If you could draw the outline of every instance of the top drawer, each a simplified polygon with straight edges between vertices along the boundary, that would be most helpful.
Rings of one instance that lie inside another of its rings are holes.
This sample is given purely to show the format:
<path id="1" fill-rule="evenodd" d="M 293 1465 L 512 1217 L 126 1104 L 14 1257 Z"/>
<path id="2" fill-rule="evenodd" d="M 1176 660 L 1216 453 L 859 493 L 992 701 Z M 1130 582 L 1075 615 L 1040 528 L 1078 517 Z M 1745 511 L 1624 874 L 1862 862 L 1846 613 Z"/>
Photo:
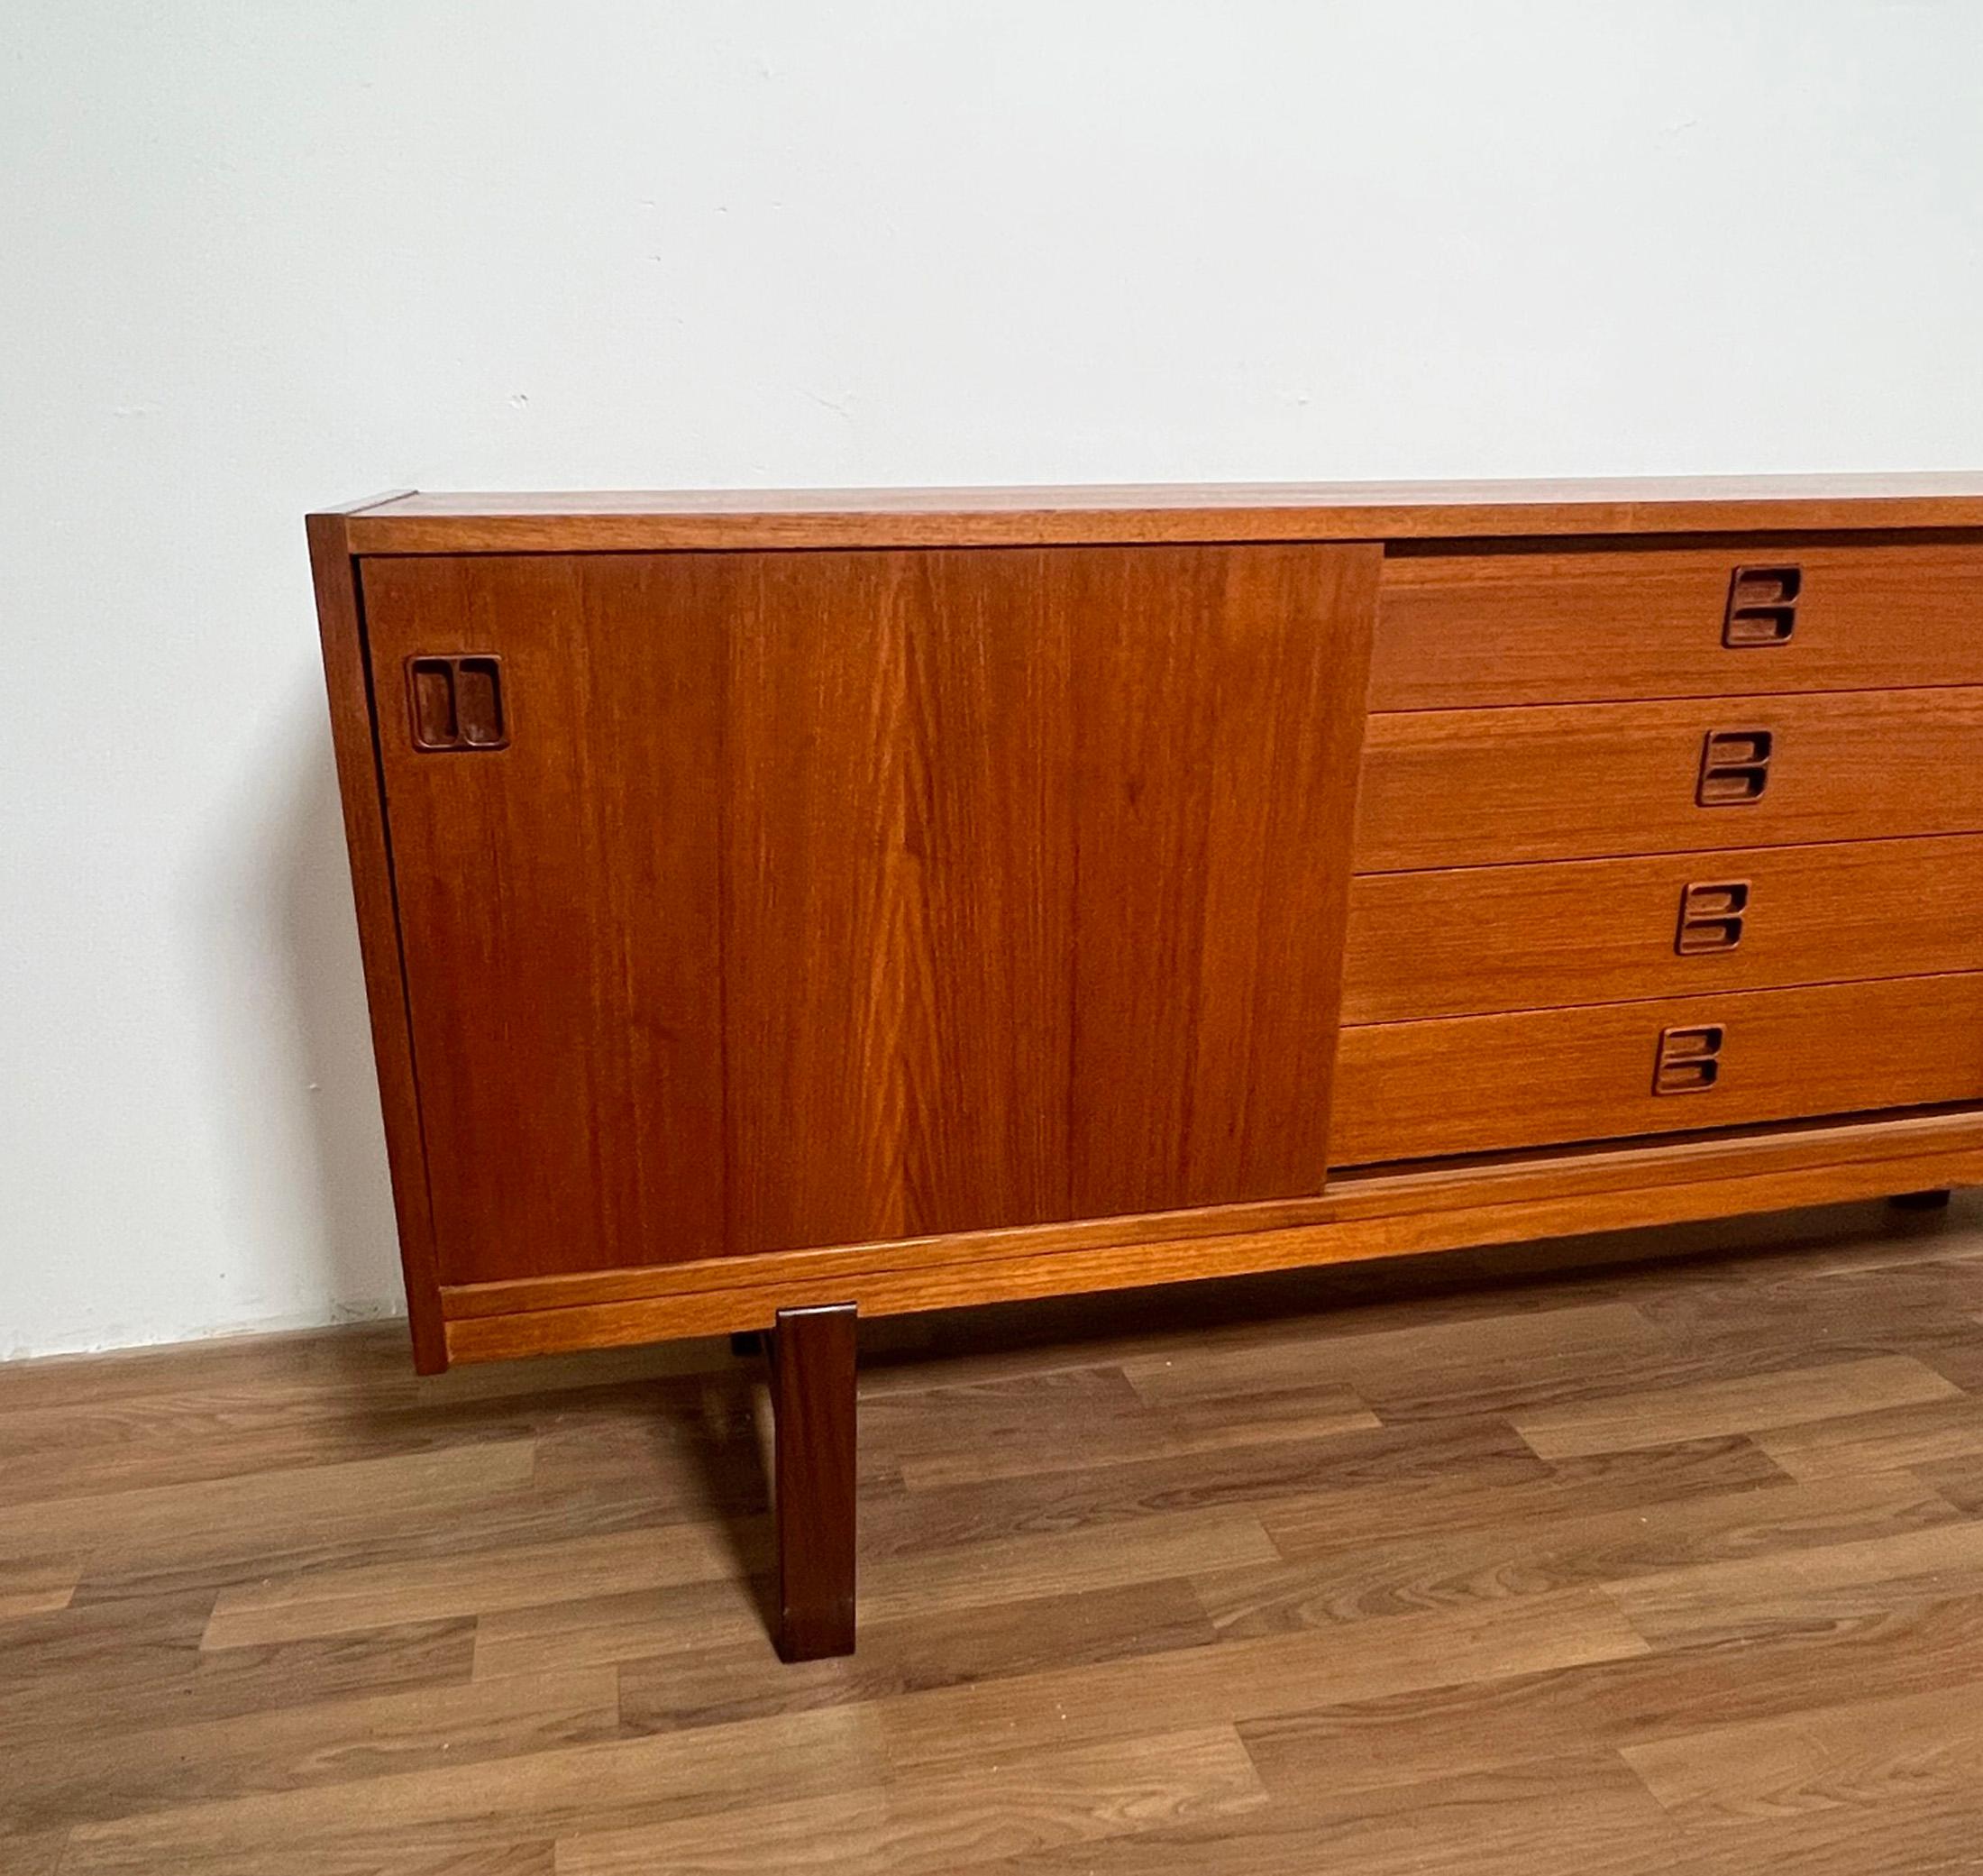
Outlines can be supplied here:
<path id="1" fill-rule="evenodd" d="M 1393 550 L 1384 562 L 1368 696 L 1374 710 L 1983 683 L 1983 545 L 1817 546 L 1759 543 L 1713 549 L 1611 549 L 1568 553 L 1522 548 L 1467 553 Z"/>

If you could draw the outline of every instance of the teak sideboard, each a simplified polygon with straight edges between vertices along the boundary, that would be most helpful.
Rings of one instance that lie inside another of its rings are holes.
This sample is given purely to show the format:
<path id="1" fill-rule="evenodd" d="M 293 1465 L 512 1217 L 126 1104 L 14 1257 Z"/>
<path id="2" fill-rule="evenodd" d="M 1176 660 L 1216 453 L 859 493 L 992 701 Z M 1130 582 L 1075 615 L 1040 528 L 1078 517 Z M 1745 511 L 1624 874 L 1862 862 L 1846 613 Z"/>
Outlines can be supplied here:
<path id="1" fill-rule="evenodd" d="M 1983 477 L 1755 481 L 516 497 L 401 495 L 309 517 L 309 536 L 417 1366 L 735 1331 L 771 1332 L 782 1651 L 796 1659 L 854 1645 L 854 1318 L 1947 1188 L 1983 1179 Z"/>

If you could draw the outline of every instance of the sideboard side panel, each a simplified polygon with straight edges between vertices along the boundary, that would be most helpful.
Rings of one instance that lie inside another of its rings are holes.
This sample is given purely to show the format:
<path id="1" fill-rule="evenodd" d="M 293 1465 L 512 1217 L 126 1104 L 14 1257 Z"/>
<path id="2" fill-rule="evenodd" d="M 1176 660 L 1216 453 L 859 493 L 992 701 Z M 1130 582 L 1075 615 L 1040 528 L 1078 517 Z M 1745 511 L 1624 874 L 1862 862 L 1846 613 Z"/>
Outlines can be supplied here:
<path id="1" fill-rule="evenodd" d="M 350 553 L 345 514 L 326 512 L 309 515 L 306 526 L 334 752 L 416 1367 L 422 1374 L 443 1371 L 449 1361 L 401 954 L 388 837 L 380 790 L 358 569 Z"/>

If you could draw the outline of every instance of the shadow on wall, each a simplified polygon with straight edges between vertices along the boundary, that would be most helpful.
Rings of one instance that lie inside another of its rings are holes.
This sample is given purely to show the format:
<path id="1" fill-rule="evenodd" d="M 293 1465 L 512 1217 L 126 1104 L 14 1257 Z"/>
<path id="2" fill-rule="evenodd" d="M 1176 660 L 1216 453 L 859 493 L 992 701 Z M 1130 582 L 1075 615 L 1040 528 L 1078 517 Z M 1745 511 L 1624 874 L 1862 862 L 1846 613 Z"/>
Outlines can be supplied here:
<path id="1" fill-rule="evenodd" d="M 237 1237 L 224 1290 L 230 1320 L 213 1328 L 297 1326 L 400 1313 L 403 1304 L 389 1185 L 336 780 L 322 692 L 314 681 L 289 691 L 238 799 L 246 825 L 215 850 L 199 929 L 213 941 L 197 962 L 215 1047 L 223 1153 L 231 1168 Z"/>
<path id="2" fill-rule="evenodd" d="M 295 778 L 276 937 L 306 1066 L 312 1169 L 323 1230 L 323 1267 L 333 1304 L 372 1314 L 399 1307 L 400 1279 L 396 1231 L 340 800 L 322 699 L 310 697 L 320 729 Z"/>

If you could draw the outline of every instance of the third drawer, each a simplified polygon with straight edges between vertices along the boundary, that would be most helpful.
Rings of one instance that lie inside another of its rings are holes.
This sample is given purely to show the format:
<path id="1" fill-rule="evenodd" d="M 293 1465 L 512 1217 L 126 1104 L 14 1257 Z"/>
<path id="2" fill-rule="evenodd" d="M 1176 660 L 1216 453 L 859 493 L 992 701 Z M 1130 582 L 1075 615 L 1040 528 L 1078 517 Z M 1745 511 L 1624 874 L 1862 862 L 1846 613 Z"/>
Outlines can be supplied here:
<path id="1" fill-rule="evenodd" d="M 1657 1134 L 1983 1099 L 1983 974 L 1973 973 L 1348 1028 L 1341 1032 L 1330 1127 L 1330 1164 L 1349 1166 Z"/>
<path id="2" fill-rule="evenodd" d="M 1353 881 L 1346 945 L 1343 1021 L 1371 1023 L 1983 968 L 1983 836 L 1966 835 L 1370 874 Z"/>
<path id="3" fill-rule="evenodd" d="M 1357 819 L 1355 870 L 1373 872 L 1983 830 L 1983 686 L 1893 691 L 1373 714 L 1367 720 Z"/>

